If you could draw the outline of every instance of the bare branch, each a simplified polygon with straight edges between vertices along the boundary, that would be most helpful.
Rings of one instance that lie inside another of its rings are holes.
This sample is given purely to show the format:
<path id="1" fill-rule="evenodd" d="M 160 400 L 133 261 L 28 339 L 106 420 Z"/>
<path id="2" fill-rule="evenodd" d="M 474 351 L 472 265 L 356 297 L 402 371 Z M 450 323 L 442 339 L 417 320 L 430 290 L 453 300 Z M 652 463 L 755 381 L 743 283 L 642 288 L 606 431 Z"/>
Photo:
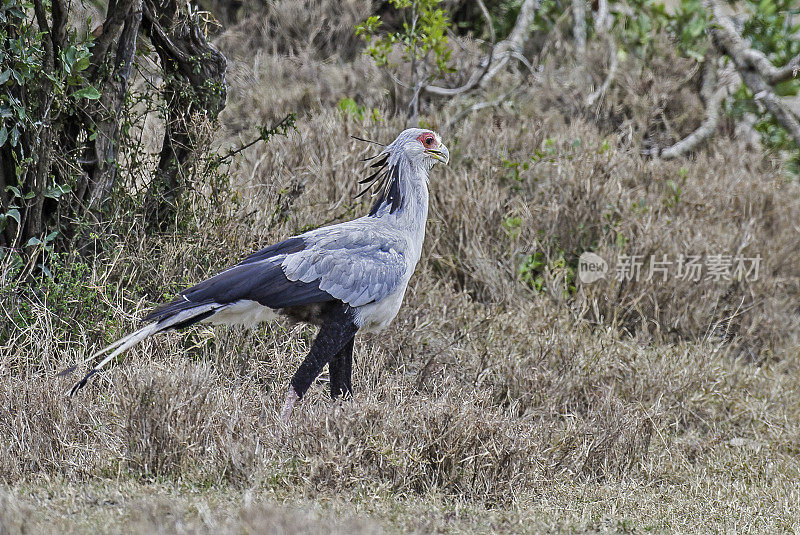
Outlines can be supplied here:
<path id="1" fill-rule="evenodd" d="M 493 45 L 488 55 L 481 64 L 482 68 L 480 72 L 472 75 L 466 84 L 457 88 L 446 88 L 430 85 L 423 86 L 422 90 L 428 93 L 443 96 L 453 96 L 467 92 L 478 87 L 484 87 L 507 63 L 512 58 L 517 59 L 524 58 L 522 50 L 530 35 L 530 27 L 533 23 L 535 16 L 540 4 L 540 0 L 525 0 L 522 6 L 514 27 L 506 39 L 495 45 L 493 41 L 495 37 L 490 16 L 483 2 L 478 0 L 482 12 L 487 19 L 491 32 Z M 530 69 L 530 64 L 525 60 L 526 66 Z"/>
<path id="2" fill-rule="evenodd" d="M 594 18 L 594 27 L 596 32 L 607 32 L 610 28 L 611 19 L 609 15 L 609 11 L 608 0 L 598 0 L 598 8 Z"/>
<path id="3" fill-rule="evenodd" d="M 586 11 L 585 0 L 572 0 L 573 26 L 573 38 L 577 54 L 582 57 L 586 51 L 586 36 L 587 32 L 585 16 L 586 18 Z"/>
<path id="4" fill-rule="evenodd" d="M 800 54 L 782 67 L 775 67 L 763 53 L 751 47 L 737 30 L 732 20 L 721 8 L 716 0 L 705 0 L 706 8 L 713 18 L 713 36 L 720 51 L 731 58 L 733 65 L 744 83 L 753 94 L 755 101 L 761 103 L 790 134 L 795 142 L 800 148 L 800 124 L 797 117 L 786 104 L 774 92 L 774 84 L 796 76 L 800 67 Z M 649 151 L 652 155 L 667 159 L 677 158 L 695 149 L 715 133 L 719 124 L 721 104 L 731 91 L 731 84 L 724 81 L 725 76 L 733 73 L 727 72 L 718 77 L 715 62 L 707 61 L 701 95 L 706 103 L 706 113 L 702 124 L 691 134 L 669 147 L 660 150 L 656 148 Z"/>
<path id="5" fill-rule="evenodd" d="M 496 34 L 494 28 L 493 22 L 490 14 L 483 0 L 476 0 L 476 1 L 487 24 L 488 29 L 490 34 L 490 40 L 493 47 L 496 42 Z"/>
<path id="6" fill-rule="evenodd" d="M 540 6 L 540 0 L 525 0 L 522 6 L 514 27 L 508 37 L 499 43 L 495 48 L 495 56 L 496 62 L 491 68 L 487 74 L 479 84 L 482 87 L 498 73 L 515 54 L 522 56 L 523 47 L 530 35 L 530 28 L 535 19 L 536 13 Z"/>
<path id="7" fill-rule="evenodd" d="M 800 74 L 800 54 L 791 59 L 787 64 L 779 68 L 774 66 L 764 53 L 758 50 L 746 47 L 744 44 L 741 51 L 742 55 L 742 60 L 746 62 L 760 74 L 768 84 L 773 85 L 797 76 Z"/>
<path id="8" fill-rule="evenodd" d="M 492 64 L 493 50 L 490 50 L 489 56 L 484 61 L 483 69 L 479 72 L 474 72 L 471 76 L 467 83 L 462 86 L 455 88 L 448 88 L 430 85 L 425 85 L 420 89 L 431 94 L 442 96 L 453 96 L 467 92 L 478 86 L 487 73 Z"/>
<path id="9" fill-rule="evenodd" d="M 460 121 L 472 113 L 482 109 L 494 107 L 501 105 L 510 100 L 514 93 L 520 90 L 524 85 L 524 83 L 520 83 L 509 91 L 495 99 L 490 101 L 484 101 L 476 103 L 458 113 L 452 118 L 446 124 L 443 130 L 446 131 L 450 129 L 454 124 Z"/>
<path id="10" fill-rule="evenodd" d="M 609 33 L 605 31 L 605 38 L 606 38 L 609 50 L 609 68 L 605 79 L 600 87 L 585 98 L 584 105 L 587 107 L 594 105 L 597 100 L 603 97 L 607 91 L 615 76 L 618 68 L 617 48 L 616 48 L 613 36 Z"/>
<path id="11" fill-rule="evenodd" d="M 783 100 L 774 93 L 773 89 L 769 86 L 759 77 L 750 72 L 742 72 L 742 77 L 745 83 L 754 94 L 754 100 L 762 102 L 767 109 L 776 119 L 789 133 L 792 137 L 799 149 L 800 147 L 800 124 L 797 117 Z"/>
<path id="12" fill-rule="evenodd" d="M 767 82 L 773 85 L 787 80 L 793 78 L 800 76 L 800 54 L 799 54 L 793 58 L 785 65 L 770 72 L 766 79 Z"/>
<path id="13" fill-rule="evenodd" d="M 782 126 L 789 132 L 796 144 L 800 149 L 800 124 L 797 117 L 792 111 L 775 93 L 772 84 L 795 75 L 800 63 L 800 57 L 793 58 L 785 67 L 777 68 L 768 60 L 764 54 L 750 47 L 738 32 L 729 16 L 725 14 L 716 0 L 706 0 L 706 8 L 713 16 L 714 24 L 713 35 L 718 45 L 733 61 L 745 84 L 754 95 L 754 99 L 761 102 Z"/>
<path id="14" fill-rule="evenodd" d="M 483 67 L 481 71 L 473 73 L 467 83 L 460 87 L 456 88 L 446 88 L 430 85 L 425 85 L 422 90 L 434 95 L 445 96 L 454 96 L 469 91 L 478 85 L 486 74 L 491 66 L 493 60 L 496 36 L 492 19 L 488 10 L 482 0 L 476 0 L 479 6 L 489 29 L 491 41 L 491 47 L 487 57 L 482 61 Z"/>
<path id="15" fill-rule="evenodd" d="M 535 19 L 536 13 L 540 6 L 540 0 L 525 0 L 522 5 L 514 27 L 509 35 L 507 39 L 498 44 L 498 48 L 500 52 L 504 52 L 508 50 L 513 50 L 521 52 L 530 35 L 530 29 Z"/>
<path id="16" fill-rule="evenodd" d="M 730 86 L 722 81 L 718 75 L 716 66 L 714 61 L 707 59 L 704 74 L 702 93 L 706 101 L 706 113 L 705 118 L 699 127 L 689 135 L 671 146 L 659 151 L 655 149 L 651 152 L 665 160 L 672 159 L 682 156 L 696 148 L 712 136 L 716 131 L 719 123 L 721 106 L 724 99 L 728 95 Z"/>

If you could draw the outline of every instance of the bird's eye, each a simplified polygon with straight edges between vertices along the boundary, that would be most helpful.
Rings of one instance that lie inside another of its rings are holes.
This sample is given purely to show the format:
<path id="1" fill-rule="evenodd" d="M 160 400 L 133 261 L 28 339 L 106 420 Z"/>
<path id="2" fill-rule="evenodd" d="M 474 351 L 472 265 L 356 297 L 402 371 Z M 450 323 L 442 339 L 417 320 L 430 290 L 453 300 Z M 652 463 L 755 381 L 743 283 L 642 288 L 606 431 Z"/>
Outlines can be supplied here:
<path id="1" fill-rule="evenodd" d="M 424 132 L 418 136 L 416 140 L 423 144 L 426 149 L 430 149 L 436 146 L 436 139 L 434 134 L 430 132 Z"/>

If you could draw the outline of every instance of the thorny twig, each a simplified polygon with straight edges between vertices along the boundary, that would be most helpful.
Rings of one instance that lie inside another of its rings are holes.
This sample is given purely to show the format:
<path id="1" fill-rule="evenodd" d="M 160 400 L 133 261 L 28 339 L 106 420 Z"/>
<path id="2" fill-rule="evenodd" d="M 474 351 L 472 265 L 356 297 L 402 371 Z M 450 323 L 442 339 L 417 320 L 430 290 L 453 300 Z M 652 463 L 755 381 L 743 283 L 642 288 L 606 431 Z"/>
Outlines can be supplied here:
<path id="1" fill-rule="evenodd" d="M 267 142 L 276 135 L 287 136 L 289 129 L 296 129 L 295 123 L 296 117 L 296 113 L 290 113 L 283 119 L 271 127 L 263 126 L 259 128 L 259 137 L 235 149 L 229 148 L 227 152 L 216 159 L 216 163 L 220 164 L 259 142 Z"/>

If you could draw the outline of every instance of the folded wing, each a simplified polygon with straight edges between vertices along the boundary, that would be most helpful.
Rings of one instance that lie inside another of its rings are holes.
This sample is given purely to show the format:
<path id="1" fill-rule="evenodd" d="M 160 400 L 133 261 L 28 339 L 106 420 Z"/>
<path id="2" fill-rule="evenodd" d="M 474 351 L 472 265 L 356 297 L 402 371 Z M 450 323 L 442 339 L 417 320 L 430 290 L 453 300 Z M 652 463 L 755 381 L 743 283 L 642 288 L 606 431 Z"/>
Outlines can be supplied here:
<path id="1" fill-rule="evenodd" d="M 373 228 L 360 229 L 352 226 L 328 227 L 324 233 L 310 233 L 305 236 L 307 246 L 304 250 L 288 255 L 282 263 L 285 274 L 290 281 L 308 284 L 317 284 L 319 289 L 352 307 L 357 307 L 381 300 L 400 288 L 408 268 L 405 255 L 406 243 L 404 239 L 387 231 L 380 232 Z"/>
<path id="2" fill-rule="evenodd" d="M 284 241 L 254 253 L 238 264 L 213 277 L 183 291 L 172 301 L 157 308 L 143 319 L 148 322 L 159 322 L 189 309 L 203 310 L 202 315 L 193 316 L 186 326 L 213 315 L 222 308 L 241 301 L 252 301 L 276 310 L 338 300 L 354 308 L 381 300 L 395 291 L 401 285 L 407 269 L 404 240 L 385 231 L 378 235 L 375 230 L 348 226 L 332 226 Z M 172 328 L 179 328 L 186 325 L 178 324 Z"/>
<path id="3" fill-rule="evenodd" d="M 288 308 L 332 301 L 335 297 L 321 289 L 318 283 L 297 281 L 290 280 L 284 273 L 281 263 L 287 256 L 306 249 L 306 245 L 302 237 L 296 237 L 263 249 L 251 255 L 238 264 L 200 283 L 181 292 L 174 300 L 155 309 L 143 319 L 147 322 L 158 322 L 171 317 L 182 311 L 206 305 L 211 306 L 201 317 L 194 316 L 188 325 L 213 315 L 221 308 L 242 301 L 253 301 L 272 309 Z M 178 325 L 173 328 L 179 328 L 186 325 Z"/>

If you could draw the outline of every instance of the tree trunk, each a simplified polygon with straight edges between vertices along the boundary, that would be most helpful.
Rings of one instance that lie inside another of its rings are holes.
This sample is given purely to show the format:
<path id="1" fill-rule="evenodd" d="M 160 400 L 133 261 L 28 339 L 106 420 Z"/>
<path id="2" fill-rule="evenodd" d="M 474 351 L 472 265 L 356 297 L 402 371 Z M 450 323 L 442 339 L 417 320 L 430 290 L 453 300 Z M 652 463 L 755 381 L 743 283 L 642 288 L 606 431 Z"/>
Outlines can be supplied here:
<path id="1" fill-rule="evenodd" d="M 4 39 L 0 40 L 0 73 L 4 73 L 3 89 L 14 110 L 24 110 L 0 119 L 0 254 L 33 255 L 40 247 L 23 252 L 24 246 L 58 230 L 60 250 L 75 246 L 85 257 L 94 254 L 97 236 L 103 236 L 104 214 L 117 181 L 126 106 L 140 32 L 149 37 L 160 59 L 165 81 L 161 94 L 166 103 L 166 130 L 154 184 L 163 195 L 157 196 L 159 221 L 171 221 L 198 140 L 193 129 L 196 117 L 215 120 L 226 103 L 225 79 L 226 61 L 223 55 L 208 43 L 202 31 L 198 15 L 184 0 L 109 0 L 104 22 L 92 32 L 95 39 L 89 50 L 78 34 L 69 34 L 67 0 L 33 0 L 33 10 L 27 9 L 21 0 L 3 0 L 0 27 Z M 10 79 L 14 62 L 28 65 L 24 81 L 16 70 Z M 75 71 L 78 49 L 83 50 L 85 64 Z M 23 264 L 35 265 L 29 257 Z"/>
<path id="2" fill-rule="evenodd" d="M 97 222 L 100 218 L 98 214 L 102 204 L 109 196 L 116 180 L 116 159 L 118 152 L 118 145 L 120 118 L 125 97 L 127 93 L 130 73 L 136 50 L 137 38 L 142 18 L 142 0 L 122 0 L 115 3 L 121 22 L 121 32 L 117 43 L 113 68 L 105 82 L 104 90 L 99 101 L 100 105 L 95 121 L 97 134 L 92 148 L 91 163 L 86 170 L 89 182 L 89 186 L 87 198 L 89 211 Z"/>
<path id="3" fill-rule="evenodd" d="M 144 29 L 153 44 L 160 59 L 165 82 L 163 93 L 167 106 L 166 128 L 159 158 L 157 175 L 150 187 L 149 201 L 151 216 L 147 219 L 162 228 L 173 219 L 180 196 L 186 184 L 187 173 L 192 164 L 192 153 L 196 145 L 193 124 L 203 117 L 215 122 L 226 101 L 225 75 L 227 66 L 226 58 L 212 45 L 208 42 L 200 28 L 198 15 L 189 11 L 185 4 L 180 4 L 174 0 L 144 0 Z"/>

